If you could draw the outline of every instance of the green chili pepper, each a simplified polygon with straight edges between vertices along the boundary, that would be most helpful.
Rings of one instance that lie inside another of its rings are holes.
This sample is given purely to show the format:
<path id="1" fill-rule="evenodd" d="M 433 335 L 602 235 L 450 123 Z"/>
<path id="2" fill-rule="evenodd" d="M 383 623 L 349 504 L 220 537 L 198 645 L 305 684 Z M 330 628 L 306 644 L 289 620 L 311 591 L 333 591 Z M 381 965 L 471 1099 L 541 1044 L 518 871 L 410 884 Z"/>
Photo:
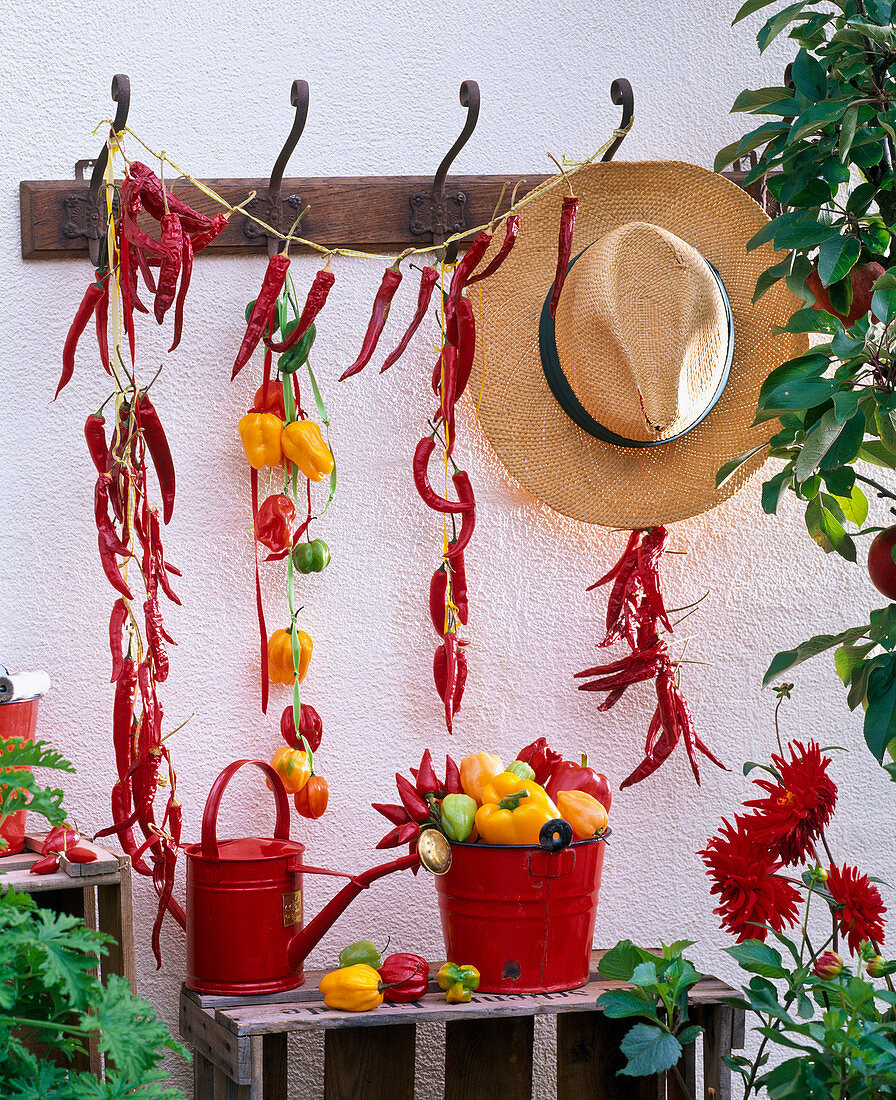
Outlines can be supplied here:
<path id="1" fill-rule="evenodd" d="M 359 964 L 365 964 L 376 970 L 383 965 L 383 960 L 380 952 L 373 942 L 369 940 L 361 940 L 347 946 L 339 954 L 339 964 L 341 968 Z"/>
<path id="2" fill-rule="evenodd" d="M 316 336 L 316 326 L 312 324 L 296 345 L 281 355 L 278 360 L 278 366 L 281 372 L 287 374 L 293 373 L 306 363 Z M 288 335 L 296 322 L 285 327 L 284 336 Z"/>
<path id="3" fill-rule="evenodd" d="M 308 543 L 299 543 L 292 551 L 293 566 L 299 573 L 306 574 L 323 571 L 330 562 L 330 549 L 322 539 L 316 539 Z"/>
<path id="4" fill-rule="evenodd" d="M 535 781 L 535 770 L 527 763 L 521 760 L 517 759 L 507 766 L 506 771 L 511 773 L 521 780 Z"/>
<path id="5" fill-rule="evenodd" d="M 474 799 L 468 795 L 453 793 L 445 796 L 441 804 L 441 816 L 442 828 L 446 836 L 450 841 L 463 842 L 469 837 L 472 831 L 478 806 Z"/>

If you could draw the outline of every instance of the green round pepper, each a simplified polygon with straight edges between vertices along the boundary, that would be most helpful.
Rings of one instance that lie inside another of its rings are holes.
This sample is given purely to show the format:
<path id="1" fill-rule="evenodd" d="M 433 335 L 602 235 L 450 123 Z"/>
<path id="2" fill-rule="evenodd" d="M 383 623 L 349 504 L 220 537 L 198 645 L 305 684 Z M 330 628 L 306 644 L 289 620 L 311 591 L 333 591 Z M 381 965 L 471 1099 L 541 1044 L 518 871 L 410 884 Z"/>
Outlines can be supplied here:
<path id="1" fill-rule="evenodd" d="M 513 774 L 521 780 L 535 781 L 535 770 L 527 763 L 521 760 L 517 759 L 507 766 L 506 771 Z"/>
<path id="2" fill-rule="evenodd" d="M 450 841 L 463 842 L 469 837 L 472 831 L 478 806 L 474 799 L 466 794 L 456 794 L 452 793 L 445 796 L 441 804 L 441 820 L 444 833 Z"/>
<path id="3" fill-rule="evenodd" d="M 358 964 L 365 964 L 376 970 L 383 965 L 383 960 L 379 950 L 371 940 L 361 940 L 347 946 L 339 954 L 339 964 L 341 968 Z"/>
<path id="4" fill-rule="evenodd" d="M 307 543 L 300 543 L 292 550 L 292 559 L 294 568 L 302 574 L 306 574 L 323 571 L 329 563 L 331 555 L 328 545 L 320 538 Z"/>
<path id="5" fill-rule="evenodd" d="M 285 374 L 295 373 L 308 359 L 310 351 L 316 337 L 316 326 L 312 324 L 296 346 L 283 353 L 278 360 L 278 369 Z M 287 325 L 284 337 L 290 332 L 294 325 Z"/>

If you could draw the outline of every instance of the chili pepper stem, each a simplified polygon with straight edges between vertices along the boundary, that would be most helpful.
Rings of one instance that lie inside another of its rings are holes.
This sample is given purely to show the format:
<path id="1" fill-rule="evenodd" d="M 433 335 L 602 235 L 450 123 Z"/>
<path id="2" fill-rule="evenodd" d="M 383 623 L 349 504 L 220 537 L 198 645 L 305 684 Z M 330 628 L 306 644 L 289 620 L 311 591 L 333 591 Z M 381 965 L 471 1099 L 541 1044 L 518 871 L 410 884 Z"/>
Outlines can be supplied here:
<path id="1" fill-rule="evenodd" d="M 183 728 L 195 717 L 195 712 L 185 720 L 168 734 L 162 737 L 162 742 L 166 741 Z"/>
<path id="2" fill-rule="evenodd" d="M 679 608 L 667 609 L 667 614 L 675 614 L 698 606 L 703 600 L 709 596 L 711 590 L 707 590 L 703 595 L 695 601 Z"/>
<path id="3" fill-rule="evenodd" d="M 560 163 L 551 153 L 547 153 L 547 157 L 554 162 L 566 183 L 569 188 L 570 195 L 574 196 L 575 193 L 566 171 Z"/>
<path id="4" fill-rule="evenodd" d="M 163 201 L 164 209 L 166 214 L 170 213 L 167 197 L 167 190 L 165 186 L 164 175 L 164 165 L 166 157 L 164 149 L 163 151 L 162 149 L 159 157 L 160 167 L 160 179 Z"/>
<path id="5" fill-rule="evenodd" d="M 290 244 L 292 243 L 293 237 L 293 233 L 300 223 L 302 218 L 310 208 L 310 204 L 306 206 L 299 214 L 293 223 L 288 232 L 285 242 L 285 246 L 283 250 L 283 255 L 288 256 Z"/>
<path id="6" fill-rule="evenodd" d="M 142 388 L 141 393 L 147 393 L 159 376 L 163 368 L 164 364 L 162 363 L 147 386 Z"/>
<path id="7" fill-rule="evenodd" d="M 489 230 L 490 232 L 498 216 L 498 212 L 505 193 L 509 183 L 505 182 L 502 187 L 499 197 L 494 208 L 492 217 L 489 223 Z M 514 195 L 516 190 L 514 189 Z"/>

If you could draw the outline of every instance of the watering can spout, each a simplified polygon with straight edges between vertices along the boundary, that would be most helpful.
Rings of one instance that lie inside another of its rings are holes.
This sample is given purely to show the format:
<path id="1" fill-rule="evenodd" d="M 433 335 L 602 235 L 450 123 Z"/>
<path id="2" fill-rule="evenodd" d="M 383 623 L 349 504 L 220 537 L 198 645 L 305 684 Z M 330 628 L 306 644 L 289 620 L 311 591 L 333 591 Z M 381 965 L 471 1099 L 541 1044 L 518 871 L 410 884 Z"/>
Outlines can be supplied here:
<path id="1" fill-rule="evenodd" d="M 307 956 L 329 930 L 333 924 L 355 898 L 374 881 L 390 873 L 415 867 L 419 862 L 419 856 L 414 852 L 393 861 L 370 869 L 356 876 L 341 889 L 308 924 L 303 927 L 289 942 L 287 950 L 287 958 L 289 969 L 298 972 Z"/>

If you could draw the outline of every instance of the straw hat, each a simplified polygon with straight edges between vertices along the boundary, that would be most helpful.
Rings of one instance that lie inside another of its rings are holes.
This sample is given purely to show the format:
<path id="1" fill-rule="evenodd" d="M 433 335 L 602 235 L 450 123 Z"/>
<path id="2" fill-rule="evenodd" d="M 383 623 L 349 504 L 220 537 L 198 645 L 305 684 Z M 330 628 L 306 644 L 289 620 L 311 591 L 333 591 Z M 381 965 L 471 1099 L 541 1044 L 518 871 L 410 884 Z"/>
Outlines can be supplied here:
<path id="1" fill-rule="evenodd" d="M 772 369 L 806 349 L 806 336 L 772 333 L 798 306 L 781 282 L 752 305 L 757 276 L 780 257 L 767 245 L 747 253 L 745 244 L 769 220 L 763 210 L 736 184 L 705 169 L 679 162 L 597 163 L 574 175 L 574 186 L 580 199 L 570 266 L 553 320 L 547 307 L 555 275 L 561 187 L 539 194 L 523 208 L 517 245 L 494 277 L 470 289 L 481 335 L 469 387 L 486 435 L 510 474 L 534 495 L 564 515 L 605 526 L 632 529 L 683 519 L 710 509 L 734 493 L 763 463 L 766 451 L 760 451 L 717 491 L 715 473 L 727 461 L 766 441 L 778 427 L 774 420 L 751 428 L 760 386 Z"/>

